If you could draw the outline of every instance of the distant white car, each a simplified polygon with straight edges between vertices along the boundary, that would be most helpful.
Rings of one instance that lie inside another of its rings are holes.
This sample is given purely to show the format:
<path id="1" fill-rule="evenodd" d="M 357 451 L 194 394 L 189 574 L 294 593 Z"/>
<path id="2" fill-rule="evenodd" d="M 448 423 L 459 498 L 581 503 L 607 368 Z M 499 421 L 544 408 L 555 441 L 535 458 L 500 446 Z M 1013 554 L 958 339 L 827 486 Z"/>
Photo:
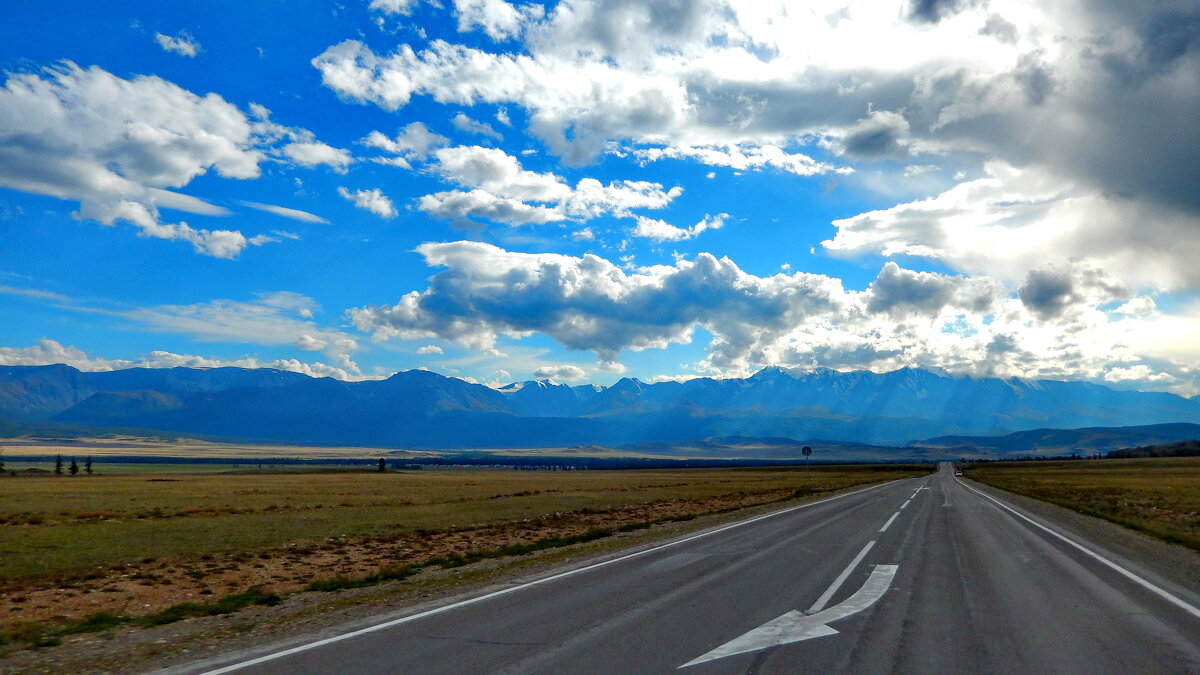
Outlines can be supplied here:
<path id="1" fill-rule="evenodd" d="M 956 476 L 962 476 L 963 474 L 961 470 L 956 470 L 954 474 Z"/>

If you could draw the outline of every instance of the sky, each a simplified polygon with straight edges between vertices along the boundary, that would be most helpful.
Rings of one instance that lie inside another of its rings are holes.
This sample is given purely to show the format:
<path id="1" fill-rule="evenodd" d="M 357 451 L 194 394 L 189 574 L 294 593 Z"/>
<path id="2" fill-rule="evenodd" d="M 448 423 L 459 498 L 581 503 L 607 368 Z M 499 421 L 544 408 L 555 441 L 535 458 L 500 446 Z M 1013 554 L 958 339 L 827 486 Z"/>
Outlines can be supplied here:
<path id="1" fill-rule="evenodd" d="M 355 381 L 419 367 L 493 386 L 534 378 L 573 383 L 745 376 L 765 366 L 885 371 L 912 366 L 955 375 L 1084 380 L 1130 389 L 1200 394 L 1200 11 L 1195 2 L 944 0 L 841 2 L 566 0 L 541 4 L 485 0 L 283 0 L 152 3 L 12 3 L 0 30 L 0 365 L 65 363 L 88 371 L 130 367 L 271 367 Z"/>

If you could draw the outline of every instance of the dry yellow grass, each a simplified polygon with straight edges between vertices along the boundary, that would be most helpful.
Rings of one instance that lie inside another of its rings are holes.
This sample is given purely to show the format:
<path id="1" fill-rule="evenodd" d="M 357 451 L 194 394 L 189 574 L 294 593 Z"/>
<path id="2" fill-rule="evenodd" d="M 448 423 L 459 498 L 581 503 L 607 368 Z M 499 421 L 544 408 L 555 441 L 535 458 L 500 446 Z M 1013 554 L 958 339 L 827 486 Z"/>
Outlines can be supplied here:
<path id="1" fill-rule="evenodd" d="M 290 542 L 348 535 L 385 535 L 420 530 L 435 531 L 517 521 L 557 513 L 589 512 L 672 500 L 704 500 L 730 494 L 764 494 L 805 487 L 805 473 L 793 468 L 558 472 L 482 470 L 381 473 L 370 472 L 194 473 L 134 473 L 88 476 L 0 477 L 0 581 L 60 574 L 147 558 L 184 557 L 282 546 Z M 902 469 L 885 467 L 820 467 L 812 472 L 814 487 L 827 490 L 904 475 Z"/>
<path id="2" fill-rule="evenodd" d="M 996 487 L 1050 502 L 1151 534 L 1200 551 L 1200 458 L 1187 458 L 1157 458 L 1122 460 L 1049 461 L 978 464 L 966 468 L 966 476 Z"/>

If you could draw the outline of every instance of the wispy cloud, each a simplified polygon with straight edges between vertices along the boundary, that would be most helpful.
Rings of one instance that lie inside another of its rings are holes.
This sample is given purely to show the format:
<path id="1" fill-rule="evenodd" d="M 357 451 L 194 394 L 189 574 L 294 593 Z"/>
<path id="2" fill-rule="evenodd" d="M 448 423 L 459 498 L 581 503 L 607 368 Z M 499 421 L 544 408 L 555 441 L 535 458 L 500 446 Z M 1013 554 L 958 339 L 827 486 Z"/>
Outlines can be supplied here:
<path id="1" fill-rule="evenodd" d="M 186 30 L 182 30 L 174 36 L 169 36 L 162 33 L 155 33 L 154 38 L 157 43 L 164 51 L 192 58 L 196 57 L 202 50 L 200 43 Z"/>
<path id="2" fill-rule="evenodd" d="M 238 201 L 241 205 L 295 220 L 303 222 L 328 224 L 328 220 L 308 212 L 296 209 L 275 205 L 249 201 Z"/>

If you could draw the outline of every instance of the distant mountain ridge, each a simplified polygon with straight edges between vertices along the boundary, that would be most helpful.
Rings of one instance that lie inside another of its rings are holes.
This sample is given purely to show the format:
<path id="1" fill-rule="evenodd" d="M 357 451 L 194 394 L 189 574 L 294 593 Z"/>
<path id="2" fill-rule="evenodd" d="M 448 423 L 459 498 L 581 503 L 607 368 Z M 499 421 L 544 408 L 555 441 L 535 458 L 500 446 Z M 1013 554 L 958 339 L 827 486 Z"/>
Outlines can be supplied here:
<path id="1" fill-rule="evenodd" d="M 957 453 L 975 456 L 1018 454 L 1041 455 L 1074 455 L 1085 456 L 1145 445 L 1159 445 L 1172 444 L 1200 438 L 1200 424 L 1186 423 L 1167 423 L 1163 424 L 1114 427 L 1096 427 L 1069 429 L 1035 429 L 998 436 L 946 436 L 910 442 L 906 447 L 942 452 L 949 455 Z"/>
<path id="2" fill-rule="evenodd" d="M 913 439 L 955 435 L 994 435 L 1041 428 L 1111 427 L 1200 421 L 1200 401 L 1167 393 L 1120 391 L 1089 383 L 943 376 L 914 368 L 885 373 L 821 370 L 798 372 L 768 367 L 749 377 L 649 383 L 626 377 L 609 387 L 561 385 L 548 380 L 519 382 L 495 389 L 422 370 L 401 372 L 385 380 L 348 382 L 270 369 L 213 368 L 134 369 L 84 373 L 66 365 L 0 367 L 0 418 L 68 423 L 99 428 L 137 428 L 276 442 L 431 448 L 557 447 L 566 445 L 664 443 L 721 437 L 816 439 L 885 446 L 901 445 Z"/>

